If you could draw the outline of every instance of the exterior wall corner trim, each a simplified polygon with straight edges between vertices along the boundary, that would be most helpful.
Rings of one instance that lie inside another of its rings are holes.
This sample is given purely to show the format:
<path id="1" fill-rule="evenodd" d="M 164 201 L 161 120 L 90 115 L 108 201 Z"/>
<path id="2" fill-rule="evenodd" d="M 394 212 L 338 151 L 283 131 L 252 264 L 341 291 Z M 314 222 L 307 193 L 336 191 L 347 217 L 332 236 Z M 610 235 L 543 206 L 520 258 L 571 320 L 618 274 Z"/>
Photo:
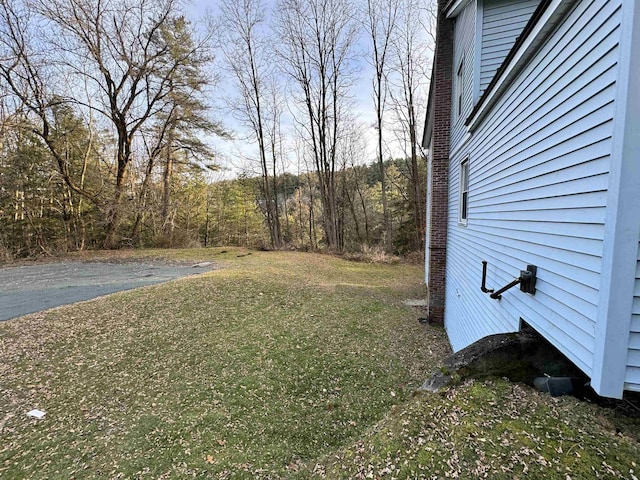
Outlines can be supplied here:
<path id="1" fill-rule="evenodd" d="M 632 312 L 639 235 L 640 213 L 636 207 L 640 202 L 640 169 L 637 162 L 640 151 L 640 138 L 637 134 L 638 119 L 640 119 L 640 91 L 636 88 L 640 81 L 640 64 L 636 60 L 640 54 L 640 7 L 635 0 L 622 0 L 621 58 L 619 62 L 618 95 L 615 110 L 615 122 L 612 157 L 605 224 L 606 228 L 598 312 L 595 335 L 596 340 L 592 370 L 592 386 L 599 395 L 617 398 L 622 398 L 624 386 Z"/>

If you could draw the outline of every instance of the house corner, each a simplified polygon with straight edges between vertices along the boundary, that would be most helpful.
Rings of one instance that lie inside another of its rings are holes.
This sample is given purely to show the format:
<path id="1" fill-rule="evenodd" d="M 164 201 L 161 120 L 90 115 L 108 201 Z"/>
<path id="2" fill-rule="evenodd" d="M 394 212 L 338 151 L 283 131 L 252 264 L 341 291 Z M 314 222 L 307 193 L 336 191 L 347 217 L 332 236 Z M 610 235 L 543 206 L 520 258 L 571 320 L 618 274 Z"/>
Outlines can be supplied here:
<path id="1" fill-rule="evenodd" d="M 453 22 L 444 15 L 446 1 L 438 0 L 435 56 L 432 77 L 433 88 L 431 90 L 430 107 L 433 120 L 430 132 L 425 132 L 430 138 L 431 150 L 429 176 L 429 189 L 427 201 L 428 219 L 426 244 L 428 301 L 428 315 L 431 322 L 444 324 L 444 315 L 446 272 L 448 206 L 448 182 L 452 86 L 453 38 Z"/>

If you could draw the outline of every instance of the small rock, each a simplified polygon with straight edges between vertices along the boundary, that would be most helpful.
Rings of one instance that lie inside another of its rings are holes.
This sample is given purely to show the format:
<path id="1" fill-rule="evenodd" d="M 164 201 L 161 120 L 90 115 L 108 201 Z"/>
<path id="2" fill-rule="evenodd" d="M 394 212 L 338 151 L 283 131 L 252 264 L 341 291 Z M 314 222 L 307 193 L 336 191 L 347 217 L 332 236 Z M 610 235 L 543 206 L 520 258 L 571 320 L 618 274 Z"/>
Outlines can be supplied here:
<path id="1" fill-rule="evenodd" d="M 442 372 L 436 372 L 428 379 L 417 389 L 420 391 L 426 391 L 431 393 L 435 393 L 439 391 L 443 387 L 449 384 L 451 380 L 451 376 L 443 374 Z"/>

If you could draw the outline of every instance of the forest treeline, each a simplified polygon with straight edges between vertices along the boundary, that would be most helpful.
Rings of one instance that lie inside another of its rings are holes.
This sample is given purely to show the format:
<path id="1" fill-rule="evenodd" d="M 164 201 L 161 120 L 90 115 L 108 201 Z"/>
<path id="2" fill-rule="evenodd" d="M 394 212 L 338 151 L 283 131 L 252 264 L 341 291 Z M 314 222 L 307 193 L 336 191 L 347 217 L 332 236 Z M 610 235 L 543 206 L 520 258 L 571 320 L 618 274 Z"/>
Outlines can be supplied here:
<path id="1" fill-rule="evenodd" d="M 259 248 L 271 248 L 271 243 L 266 218 L 266 200 L 261 196 L 260 177 L 242 177 L 208 184 L 204 182 L 195 182 L 183 191 L 193 190 L 184 200 L 191 209 L 191 215 L 184 215 L 179 219 L 182 232 L 190 231 L 186 241 L 192 242 L 197 239 L 197 245 L 235 245 Z M 339 188 L 344 193 L 338 206 L 339 233 L 344 251 L 355 252 L 374 248 L 383 245 L 384 235 L 384 222 L 380 192 L 381 180 L 380 171 L 377 164 L 353 166 L 338 173 Z M 279 175 L 274 183 L 284 246 L 301 250 L 327 249 L 322 224 L 322 207 L 320 202 L 318 181 L 313 173 L 299 175 L 287 174 Z M 421 249 L 422 232 L 416 232 L 410 204 L 407 200 L 411 186 L 407 159 L 385 161 L 385 173 L 390 185 L 388 193 L 392 222 L 395 233 L 395 253 L 402 254 Z M 421 172 L 426 173 L 422 164 Z"/>
<path id="2" fill-rule="evenodd" d="M 324 249 L 334 251 L 360 251 L 372 248 L 401 253 L 423 249 L 426 161 L 418 143 L 431 50 L 429 2 L 410 0 L 277 0 L 220 0 L 217 12 L 198 24 L 188 19 L 183 1 L 173 0 L 0 0 L 0 257 L 26 256 L 95 248 L 236 245 L 264 248 Z M 231 137 L 250 146 L 249 168 L 229 180 L 219 173 L 229 159 L 217 154 L 216 145 Z M 372 125 L 365 125 L 356 113 L 355 89 L 363 69 L 370 75 Z M 365 132 L 373 126 L 375 139 Z"/>
<path id="3" fill-rule="evenodd" d="M 171 186 L 170 229 L 165 228 L 163 215 L 164 183 L 159 179 L 149 183 L 146 190 L 144 212 L 140 212 L 135 192 L 127 196 L 121 227 L 120 247 L 187 247 L 235 245 L 263 249 L 273 248 L 266 219 L 266 203 L 258 176 L 211 181 L 202 167 L 180 163 L 179 173 L 172 178 Z M 50 158 L 38 142 L 25 140 L 15 154 L 22 157 L 18 161 L 0 165 L 0 179 L 15 188 L 0 190 L 0 219 L 4 228 L 0 232 L 0 247 L 2 256 L 9 257 L 48 254 L 53 255 L 72 250 L 101 248 L 104 237 L 104 219 L 101 211 L 89 202 L 76 202 L 68 187 L 49 171 Z M 338 174 L 339 191 L 344 192 L 339 205 L 340 237 L 343 243 L 342 251 L 355 252 L 380 249 L 384 244 L 385 227 L 381 199 L 381 174 L 376 163 L 346 168 Z M 291 174 L 286 173 L 276 176 L 274 185 L 282 229 L 282 247 L 303 250 L 322 250 L 327 248 L 322 227 L 322 210 L 317 179 L 314 173 Z M 385 160 L 385 174 L 390 186 L 388 194 L 394 238 L 394 254 L 404 254 L 420 250 L 423 232 L 416 231 L 409 196 L 411 184 L 407 159 Z M 101 182 L 99 169 L 88 169 L 87 182 Z M 421 178 L 426 178 L 425 163 L 420 162 Z"/>

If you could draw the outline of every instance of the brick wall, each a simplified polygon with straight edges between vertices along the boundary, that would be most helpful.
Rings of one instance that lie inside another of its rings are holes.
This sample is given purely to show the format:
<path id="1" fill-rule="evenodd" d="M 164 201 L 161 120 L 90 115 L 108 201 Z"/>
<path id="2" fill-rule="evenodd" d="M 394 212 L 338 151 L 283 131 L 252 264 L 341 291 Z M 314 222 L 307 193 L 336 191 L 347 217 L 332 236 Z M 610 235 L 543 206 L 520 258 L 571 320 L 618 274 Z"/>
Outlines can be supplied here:
<path id="1" fill-rule="evenodd" d="M 434 68 L 432 75 L 434 86 L 432 101 L 434 114 L 432 144 L 432 168 L 429 173 L 432 177 L 432 186 L 428 203 L 430 210 L 430 224 L 428 228 L 428 315 L 431 322 L 444 323 L 446 256 L 448 210 L 448 199 L 450 131 L 453 61 L 453 22 L 444 18 L 443 9 L 448 0 L 438 0 L 438 14 Z"/>

